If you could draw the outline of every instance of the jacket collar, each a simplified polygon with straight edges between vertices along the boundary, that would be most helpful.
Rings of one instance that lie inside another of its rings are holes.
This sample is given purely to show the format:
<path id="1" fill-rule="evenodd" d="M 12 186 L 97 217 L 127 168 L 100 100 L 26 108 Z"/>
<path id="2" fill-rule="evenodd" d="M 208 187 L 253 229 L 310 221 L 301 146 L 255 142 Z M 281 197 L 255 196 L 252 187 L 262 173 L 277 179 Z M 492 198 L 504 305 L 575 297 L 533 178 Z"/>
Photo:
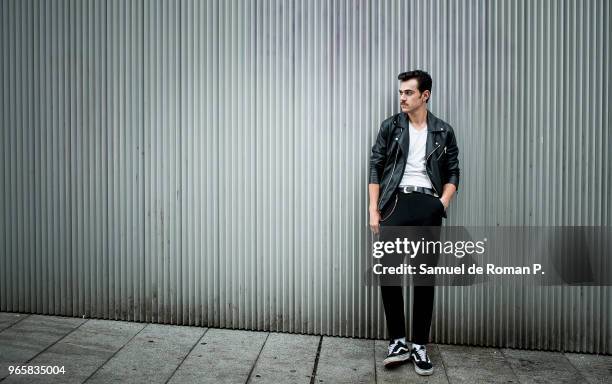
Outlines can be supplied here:
<path id="1" fill-rule="evenodd" d="M 426 119 L 427 121 L 427 128 L 428 132 L 435 132 L 444 130 L 440 126 L 440 121 L 432 112 L 428 110 Z M 403 112 L 399 112 L 398 125 L 405 130 L 407 130 L 409 126 L 409 118 L 407 114 Z"/>

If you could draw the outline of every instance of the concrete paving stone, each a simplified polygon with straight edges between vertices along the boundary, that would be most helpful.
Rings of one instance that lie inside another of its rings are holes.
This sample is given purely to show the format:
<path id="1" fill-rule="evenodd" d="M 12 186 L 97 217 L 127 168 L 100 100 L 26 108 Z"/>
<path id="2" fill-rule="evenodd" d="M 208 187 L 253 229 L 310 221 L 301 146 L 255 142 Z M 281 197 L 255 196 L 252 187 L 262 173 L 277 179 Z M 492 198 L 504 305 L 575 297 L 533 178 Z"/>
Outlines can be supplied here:
<path id="1" fill-rule="evenodd" d="M 403 365 L 390 369 L 384 368 L 383 361 L 387 354 L 389 341 L 383 340 L 376 340 L 376 382 L 380 384 L 389 383 L 397 384 L 406 383 L 412 383 L 419 382 L 424 380 L 428 383 L 444 383 L 448 384 L 446 373 L 439 351 L 438 346 L 434 344 L 428 344 L 427 347 L 428 354 L 434 366 L 434 372 L 431 376 L 425 377 L 416 374 L 412 361 L 403 364 Z"/>
<path id="2" fill-rule="evenodd" d="M 260 332 L 224 329 L 209 329 L 204 336 L 187 357 L 171 378 L 169 383 L 179 384 L 188 383 L 245 383 L 256 361 L 268 334 L 267 332 Z"/>
<path id="3" fill-rule="evenodd" d="M 27 364 L 29 366 L 51 366 L 64 367 L 64 373 L 52 375 L 45 374 L 33 375 L 14 375 L 6 379 L 5 383 L 81 383 L 93 373 L 109 359 L 135 335 L 144 328 L 147 324 L 118 321 L 96 320 L 90 320 L 42 353 Z"/>
<path id="4" fill-rule="evenodd" d="M 270 333 L 267 339 L 250 378 L 249 382 L 259 384 L 266 383 L 275 384 L 283 382 L 308 384 L 311 379 L 320 338 L 319 336 L 301 335 L 277 333 Z"/>
<path id="5" fill-rule="evenodd" d="M 22 365 L 84 323 L 86 320 L 78 318 L 61 317 L 40 315 L 30 315 L 29 317 L 10 327 L 0 332 L 0 380 L 9 375 L 8 367 L 12 365 Z"/>
<path id="6" fill-rule="evenodd" d="M 160 324 L 149 324 L 86 381 L 90 383 L 165 383 L 184 359 L 192 348 L 200 339 L 206 330 L 205 328 L 186 326 L 172 326 Z"/>
<path id="7" fill-rule="evenodd" d="M 493 348 L 469 347 L 464 346 L 444 345 L 439 344 L 438 348 L 446 369 L 447 378 L 451 384 L 458 383 L 519 383 L 518 378 L 500 350 Z"/>
<path id="8" fill-rule="evenodd" d="M 31 315 L 29 314 L 28 314 L 0 312 L 0 331 L 1 331 L 26 318 Z"/>
<path id="9" fill-rule="evenodd" d="M 565 356 L 571 363 L 589 383 L 610 383 L 612 380 L 612 356 L 600 355 L 591 355 L 568 353 L 564 353 Z"/>
<path id="10" fill-rule="evenodd" d="M 584 382 L 585 380 L 562 353 L 557 352 L 533 351 L 510 349 L 502 349 L 502 352 L 511 366 L 521 383 L 575 383 Z"/>
<path id="11" fill-rule="evenodd" d="M 322 343 L 315 380 L 315 383 L 371 383 L 375 382 L 374 340 L 368 340 L 347 338 L 329 337 L 324 337 Z"/>
<path id="12" fill-rule="evenodd" d="M 320 338 L 316 336 L 193 327 L 51 316 L 7 313 L 0 312 L 0 382 L 5 383 L 105 383 L 109 382 L 144 383 L 241 383 L 310 383 Z M 563 383 L 568 382 L 609 383 L 612 376 L 612 356 L 443 345 L 428 345 L 429 352 L 435 367 L 434 375 L 427 377 L 417 376 L 410 362 L 389 371 L 383 368 L 382 361 L 386 355 L 388 341 L 323 337 L 314 383 L 399 383 L 420 382 L 443 383 Z M 31 366 L 64 366 L 65 375 L 8 375 L 8 365 Z"/>

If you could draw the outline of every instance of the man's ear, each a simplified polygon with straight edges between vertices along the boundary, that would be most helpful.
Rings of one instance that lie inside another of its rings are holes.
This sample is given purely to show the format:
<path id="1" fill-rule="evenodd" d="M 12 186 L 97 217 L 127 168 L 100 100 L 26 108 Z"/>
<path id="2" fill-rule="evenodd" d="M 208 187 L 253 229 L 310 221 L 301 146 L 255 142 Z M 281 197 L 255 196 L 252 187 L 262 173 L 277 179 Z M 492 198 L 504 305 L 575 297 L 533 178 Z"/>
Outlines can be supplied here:
<path id="1" fill-rule="evenodd" d="M 425 90 L 423 93 L 423 96 L 427 97 L 426 98 L 426 100 L 424 101 L 428 102 L 430 97 L 430 95 L 431 95 L 429 90 Z"/>

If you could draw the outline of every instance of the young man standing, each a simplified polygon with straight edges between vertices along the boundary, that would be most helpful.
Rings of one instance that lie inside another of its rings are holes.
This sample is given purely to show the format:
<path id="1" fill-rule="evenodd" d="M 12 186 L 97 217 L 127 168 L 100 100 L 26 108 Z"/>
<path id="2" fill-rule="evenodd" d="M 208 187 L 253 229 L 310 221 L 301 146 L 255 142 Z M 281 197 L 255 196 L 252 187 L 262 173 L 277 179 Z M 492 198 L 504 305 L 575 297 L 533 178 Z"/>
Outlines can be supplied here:
<path id="1" fill-rule="evenodd" d="M 369 184 L 369 224 L 373 233 L 378 234 L 381 226 L 440 226 L 459 183 L 458 149 L 454 132 L 451 126 L 428 111 L 427 104 L 431 95 L 432 79 L 427 72 L 416 70 L 402 73 L 397 77 L 400 82 L 399 96 L 401 112 L 386 119 L 382 123 L 371 152 Z M 403 293 L 401 286 L 385 286 L 381 285 L 381 292 L 389 334 L 391 339 L 387 358 L 383 361 L 386 368 L 412 359 L 417 373 L 421 375 L 432 375 L 433 366 L 427 355 L 426 347 L 429 337 L 434 298 L 434 286 L 414 286 L 412 343 L 410 351 L 406 342 Z"/>

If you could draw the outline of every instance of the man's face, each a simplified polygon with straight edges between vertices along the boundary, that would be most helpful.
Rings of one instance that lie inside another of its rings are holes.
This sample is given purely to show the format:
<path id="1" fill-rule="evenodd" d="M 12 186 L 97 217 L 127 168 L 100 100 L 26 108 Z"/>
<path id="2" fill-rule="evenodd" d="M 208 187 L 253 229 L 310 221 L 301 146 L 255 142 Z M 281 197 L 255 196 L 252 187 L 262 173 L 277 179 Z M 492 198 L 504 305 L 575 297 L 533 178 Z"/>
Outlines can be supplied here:
<path id="1" fill-rule="evenodd" d="M 399 91 L 400 95 L 400 107 L 403 112 L 407 113 L 412 112 L 418 109 L 424 105 L 426 101 L 430 94 L 431 93 L 427 90 L 421 93 L 418 88 L 418 83 L 417 79 L 411 79 L 409 80 L 400 82 L 400 87 Z"/>

